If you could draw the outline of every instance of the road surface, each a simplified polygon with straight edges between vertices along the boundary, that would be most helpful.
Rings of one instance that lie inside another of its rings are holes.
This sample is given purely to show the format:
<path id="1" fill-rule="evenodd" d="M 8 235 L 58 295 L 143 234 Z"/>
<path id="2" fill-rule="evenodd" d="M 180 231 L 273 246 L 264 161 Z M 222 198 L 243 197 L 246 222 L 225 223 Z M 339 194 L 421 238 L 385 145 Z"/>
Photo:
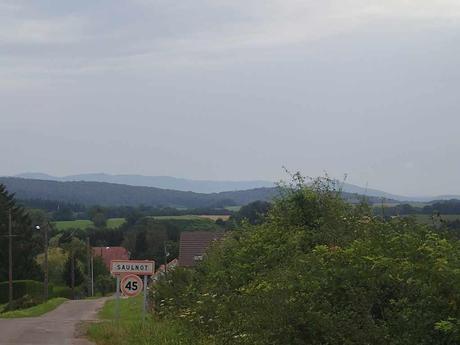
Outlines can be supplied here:
<path id="1" fill-rule="evenodd" d="M 87 300 L 67 301 L 56 309 L 40 317 L 30 318 L 6 319 L 0 319 L 0 345 L 84 345 L 93 344 L 88 341 L 77 334 L 77 327 L 81 321 L 97 320 L 97 310 L 102 307 L 106 299 L 99 299 L 97 300 Z"/>

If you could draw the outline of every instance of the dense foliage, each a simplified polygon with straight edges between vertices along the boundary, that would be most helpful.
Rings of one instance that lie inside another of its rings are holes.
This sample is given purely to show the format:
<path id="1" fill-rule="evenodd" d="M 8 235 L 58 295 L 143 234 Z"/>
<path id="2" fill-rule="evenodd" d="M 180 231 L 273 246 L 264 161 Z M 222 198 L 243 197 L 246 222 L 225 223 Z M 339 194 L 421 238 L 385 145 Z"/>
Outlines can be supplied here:
<path id="1" fill-rule="evenodd" d="M 244 221 L 246 221 L 253 225 L 260 224 L 264 222 L 267 215 L 271 207 L 271 203 L 263 201 L 257 201 L 247 204 L 249 205 L 242 206 L 240 210 L 234 214 L 231 220 L 235 221 L 237 224 L 241 224 Z"/>
<path id="2" fill-rule="evenodd" d="M 386 221 L 374 216 L 366 206 L 351 206 L 343 202 L 340 195 L 319 179 L 312 188 L 305 187 L 301 178 L 297 177 L 297 183 L 286 189 L 283 196 L 274 203 L 264 223 L 257 225 L 247 224 L 231 233 L 210 251 L 206 259 L 196 270 L 177 270 L 170 273 L 156 285 L 152 298 L 158 315 L 179 322 L 183 319 L 183 325 L 201 333 L 217 344 L 325 344 L 332 345 L 355 344 L 392 344 L 401 345 L 456 344 L 460 343 L 460 247 L 459 243 L 409 219 Z"/>
<path id="3" fill-rule="evenodd" d="M 13 195 L 8 192 L 4 186 L 0 184 L 0 282 L 8 279 L 8 246 L 9 236 L 8 238 L 9 211 L 11 211 L 13 243 L 13 264 L 14 268 L 13 275 L 13 279 L 40 279 L 41 275 L 41 271 L 34 259 L 37 254 L 43 249 L 43 240 L 34 228 L 31 219 L 22 207 L 17 205 Z"/>
<path id="4" fill-rule="evenodd" d="M 389 207 L 376 207 L 373 212 L 377 215 L 382 215 L 387 217 L 391 216 L 408 215 L 422 214 L 429 215 L 460 215 L 460 200 L 453 199 L 451 200 L 434 201 L 427 205 L 418 207 L 405 203 Z"/>

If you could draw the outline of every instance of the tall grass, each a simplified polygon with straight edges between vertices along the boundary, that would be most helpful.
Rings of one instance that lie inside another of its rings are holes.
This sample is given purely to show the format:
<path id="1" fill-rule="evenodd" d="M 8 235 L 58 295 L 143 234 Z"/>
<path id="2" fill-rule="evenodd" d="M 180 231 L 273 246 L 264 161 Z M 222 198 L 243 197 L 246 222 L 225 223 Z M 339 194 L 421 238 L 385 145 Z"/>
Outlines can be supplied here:
<path id="1" fill-rule="evenodd" d="M 142 321 L 142 296 L 134 298 L 120 300 L 120 320 L 114 320 L 115 316 L 116 300 L 108 300 L 103 308 L 99 313 L 99 317 L 104 321 L 88 326 L 88 337 L 99 345 L 211 345 L 213 344 L 202 339 L 189 329 L 185 325 L 175 321 L 160 320 L 148 315 L 145 321 Z"/>
<path id="2" fill-rule="evenodd" d="M 43 303 L 30 308 L 18 310 L 2 313 L 0 314 L 0 318 L 14 318 L 35 317 L 40 316 L 55 309 L 68 299 L 62 298 L 53 298 Z"/>

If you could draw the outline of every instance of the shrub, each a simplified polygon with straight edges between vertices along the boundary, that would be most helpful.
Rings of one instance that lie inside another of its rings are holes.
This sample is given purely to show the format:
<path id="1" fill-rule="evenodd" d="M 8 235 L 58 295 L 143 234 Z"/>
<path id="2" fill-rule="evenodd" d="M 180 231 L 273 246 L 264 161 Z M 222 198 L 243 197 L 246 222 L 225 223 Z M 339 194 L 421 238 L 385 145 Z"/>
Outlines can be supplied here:
<path id="1" fill-rule="evenodd" d="M 101 275 L 96 278 L 95 284 L 95 288 L 96 292 L 99 292 L 104 297 L 107 293 L 112 292 L 116 290 L 116 288 L 114 280 L 111 276 L 107 275 Z"/>
<path id="2" fill-rule="evenodd" d="M 53 293 L 52 297 L 58 298 L 56 297 L 61 297 L 69 299 L 73 298 L 72 297 L 72 292 L 70 287 L 64 286 L 54 286 L 53 289 Z"/>
<path id="3" fill-rule="evenodd" d="M 460 242 L 447 237 L 411 220 L 398 220 L 386 222 L 373 216 L 365 205 L 353 207 L 344 203 L 339 194 L 320 181 L 315 190 L 298 185 L 286 190 L 284 196 L 275 202 L 264 223 L 259 225 L 246 225 L 234 231 L 210 252 L 200 266 L 193 270 L 174 273 L 160 279 L 152 295 L 158 316 L 184 321 L 219 344 L 276 345 L 321 345 L 364 344 L 387 345 L 447 345 L 460 344 Z"/>
<path id="4" fill-rule="evenodd" d="M 43 299 L 41 298 L 34 298 L 31 296 L 27 294 L 15 300 L 10 304 L 9 304 L 4 308 L 3 312 L 14 311 L 14 310 L 23 309 L 29 308 L 39 304 L 42 303 Z"/>
<path id="5" fill-rule="evenodd" d="M 43 298 L 44 288 L 43 283 L 41 282 L 30 280 L 18 280 L 13 282 L 13 299 L 15 300 L 20 298 L 26 295 L 28 295 L 34 298 Z M 7 303 L 9 298 L 9 286 L 8 282 L 0 282 L 0 304 Z M 49 289 L 49 294 L 52 295 L 52 287 L 50 284 Z"/>

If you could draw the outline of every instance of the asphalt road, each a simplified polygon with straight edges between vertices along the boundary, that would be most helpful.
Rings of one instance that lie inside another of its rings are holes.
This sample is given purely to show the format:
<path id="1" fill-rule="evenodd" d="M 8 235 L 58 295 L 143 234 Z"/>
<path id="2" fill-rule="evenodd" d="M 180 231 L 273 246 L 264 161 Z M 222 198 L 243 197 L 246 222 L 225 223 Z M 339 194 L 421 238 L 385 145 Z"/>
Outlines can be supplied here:
<path id="1" fill-rule="evenodd" d="M 99 299 L 97 300 L 86 300 L 70 301 L 66 302 L 54 310 L 40 317 L 32 318 L 4 319 L 0 319 L 0 345 L 6 345 L 86 345 L 93 344 L 82 337 L 78 335 L 77 328 L 81 321 L 96 320 L 97 310 L 103 306 L 105 299 Z"/>

